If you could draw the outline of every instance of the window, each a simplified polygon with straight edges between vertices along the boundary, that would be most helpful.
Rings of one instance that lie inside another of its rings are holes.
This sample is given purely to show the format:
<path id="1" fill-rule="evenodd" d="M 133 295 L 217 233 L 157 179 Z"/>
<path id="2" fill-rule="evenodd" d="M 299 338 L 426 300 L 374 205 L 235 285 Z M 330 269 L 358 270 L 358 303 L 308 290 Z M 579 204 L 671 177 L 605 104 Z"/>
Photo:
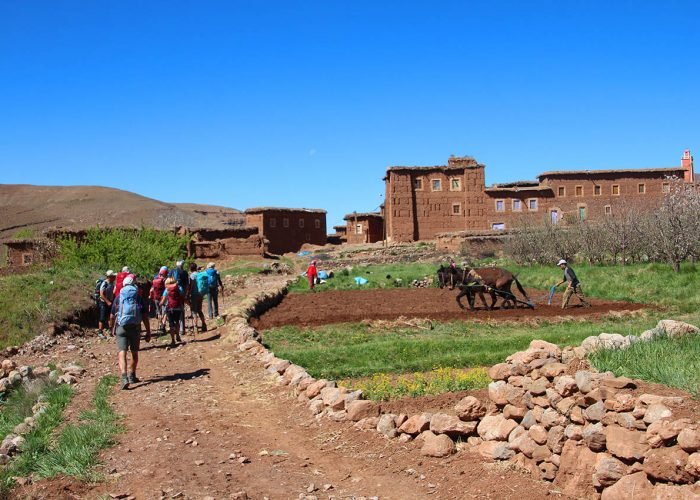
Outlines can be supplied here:
<path id="1" fill-rule="evenodd" d="M 452 215 L 460 215 L 461 213 L 461 204 L 459 203 L 455 203 L 453 204 L 452 205 Z"/>
<path id="2" fill-rule="evenodd" d="M 645 185 L 644 183 L 640 183 L 639 185 L 638 183 L 638 193 L 640 194 L 644 194 L 645 192 Z"/>
<path id="3" fill-rule="evenodd" d="M 441 180 L 439 179 L 432 179 L 431 182 L 432 191 L 440 191 L 442 190 L 441 185 Z"/>
<path id="4" fill-rule="evenodd" d="M 363 228 L 362 224 L 356 224 L 355 229 L 355 233 L 358 234 L 362 234 L 363 232 Z"/>
<path id="5" fill-rule="evenodd" d="M 492 223 L 492 230 L 505 230 L 505 223 Z"/>
<path id="6" fill-rule="evenodd" d="M 25 265 L 30 265 L 32 262 L 32 254 L 27 253 L 22 255 L 22 264 Z"/>
<path id="7" fill-rule="evenodd" d="M 565 195 L 565 191 L 566 191 L 564 186 L 560 186 L 559 188 L 558 186 L 558 196 L 560 197 L 564 197 Z"/>
<path id="8" fill-rule="evenodd" d="M 559 219 L 559 214 L 558 210 L 554 209 L 555 210 L 551 210 L 550 215 L 550 219 L 552 224 L 557 224 Z"/>
<path id="9" fill-rule="evenodd" d="M 505 210 L 504 200 L 496 200 L 495 203 L 495 208 L 496 212 L 504 212 Z"/>
<path id="10" fill-rule="evenodd" d="M 537 210 L 538 206 L 537 203 L 537 199 L 529 199 L 528 202 L 528 206 L 529 210 Z"/>
<path id="11" fill-rule="evenodd" d="M 610 205 L 606 205 L 604 208 L 604 214 L 608 216 L 612 214 L 612 210 Z"/>
<path id="12" fill-rule="evenodd" d="M 512 210 L 515 211 L 521 211 L 522 209 L 522 205 L 521 200 L 517 199 L 513 199 L 512 202 Z"/>
<path id="13" fill-rule="evenodd" d="M 669 193 L 670 193 L 670 183 L 666 182 L 665 181 L 662 185 L 662 192 L 666 194 Z"/>
<path id="14" fill-rule="evenodd" d="M 321 227 L 321 223 L 320 219 L 315 219 L 314 224 L 316 229 L 320 229 Z"/>
<path id="15" fill-rule="evenodd" d="M 283 222 L 283 226 L 284 228 L 288 228 L 289 226 L 289 219 L 285 217 L 282 221 Z"/>
<path id="16" fill-rule="evenodd" d="M 413 180 L 413 186 L 415 190 L 422 190 L 423 188 L 423 184 L 422 179 L 417 178 Z"/>
<path id="17" fill-rule="evenodd" d="M 583 186 L 576 186 L 575 189 L 575 196 L 578 197 L 582 197 L 583 195 Z"/>
<path id="18" fill-rule="evenodd" d="M 461 182 L 459 178 L 451 178 L 450 183 L 450 190 L 453 191 L 460 191 L 461 189 Z"/>
<path id="19" fill-rule="evenodd" d="M 305 225 L 304 219 L 299 219 L 298 224 L 300 226 L 298 227 L 303 229 L 304 227 L 304 223 Z"/>
<path id="20" fill-rule="evenodd" d="M 274 218 L 270 218 L 269 223 L 270 228 L 276 228 L 276 218 L 272 217 Z"/>
<path id="21" fill-rule="evenodd" d="M 612 185 L 611 191 L 612 195 L 619 196 L 620 194 L 620 186 L 618 185 Z"/>
<path id="22" fill-rule="evenodd" d="M 579 220 L 583 221 L 586 220 L 586 207 L 584 206 L 579 206 L 578 208 L 578 212 Z"/>
<path id="23" fill-rule="evenodd" d="M 596 196 L 600 196 L 601 194 L 601 186 L 597 185 L 595 186 L 594 187 L 594 195 Z"/>

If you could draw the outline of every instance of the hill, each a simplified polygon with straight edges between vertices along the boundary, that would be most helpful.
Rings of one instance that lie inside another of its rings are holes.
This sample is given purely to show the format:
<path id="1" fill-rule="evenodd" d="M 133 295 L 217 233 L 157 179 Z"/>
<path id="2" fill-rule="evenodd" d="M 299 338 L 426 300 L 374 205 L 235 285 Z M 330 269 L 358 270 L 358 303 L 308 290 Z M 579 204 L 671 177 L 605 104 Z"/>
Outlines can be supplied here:
<path id="1" fill-rule="evenodd" d="M 0 184 L 0 242 L 13 238 L 19 233 L 26 235 L 38 234 L 46 228 L 82 229 L 99 225 L 105 227 L 137 227 L 142 226 L 160 229 L 171 229 L 183 226 L 190 227 L 224 228 L 244 224 L 244 216 L 240 211 L 233 208 L 185 203 L 168 203 L 118 189 L 95 186 L 45 186 Z"/>

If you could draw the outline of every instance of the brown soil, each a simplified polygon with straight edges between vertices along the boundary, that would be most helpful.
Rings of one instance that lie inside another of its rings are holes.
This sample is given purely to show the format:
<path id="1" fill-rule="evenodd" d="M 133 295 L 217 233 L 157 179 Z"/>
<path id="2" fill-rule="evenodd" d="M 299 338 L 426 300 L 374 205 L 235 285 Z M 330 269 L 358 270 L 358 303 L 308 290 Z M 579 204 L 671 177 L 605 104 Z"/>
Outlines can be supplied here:
<path id="1" fill-rule="evenodd" d="M 286 325 L 311 326 L 376 319 L 392 320 L 399 316 L 410 318 L 427 318 L 440 321 L 459 320 L 477 320 L 488 321 L 531 320 L 567 317 L 576 318 L 595 318 L 614 312 L 639 310 L 645 307 L 640 304 L 589 299 L 593 307 L 587 308 L 576 306 L 563 310 L 558 305 L 546 306 L 546 294 L 541 291 L 528 290 L 528 294 L 535 304 L 535 309 L 524 308 L 487 310 L 480 307 L 473 311 L 460 309 L 455 300 L 456 291 L 434 288 L 412 288 L 406 289 L 332 291 L 304 294 L 289 294 L 279 305 L 252 321 L 253 325 L 260 330 Z M 573 298 L 571 303 L 576 303 L 577 298 Z"/>

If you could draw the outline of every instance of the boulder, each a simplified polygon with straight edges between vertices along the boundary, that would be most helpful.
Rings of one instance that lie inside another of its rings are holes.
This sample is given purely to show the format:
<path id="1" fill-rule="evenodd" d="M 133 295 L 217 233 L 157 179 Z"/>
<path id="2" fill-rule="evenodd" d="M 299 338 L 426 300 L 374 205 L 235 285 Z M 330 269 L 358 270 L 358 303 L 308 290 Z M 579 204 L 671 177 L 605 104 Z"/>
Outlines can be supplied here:
<path id="1" fill-rule="evenodd" d="M 328 406 L 337 411 L 345 409 L 345 395 L 346 391 L 342 388 L 330 387 L 326 387 L 321 390 L 320 394 L 321 398 L 326 406 Z"/>
<path id="2" fill-rule="evenodd" d="M 605 489 L 602 493 L 601 500 L 646 500 L 652 498 L 652 494 L 654 487 L 644 472 L 638 472 L 621 478 L 611 486 Z"/>
<path id="3" fill-rule="evenodd" d="M 595 424 L 590 424 L 584 427 L 582 434 L 582 440 L 590 450 L 597 452 L 604 451 L 606 447 L 606 437 L 603 426 L 600 422 Z"/>
<path id="4" fill-rule="evenodd" d="M 509 447 L 516 452 L 520 452 L 528 458 L 532 458 L 532 455 L 535 449 L 539 445 L 526 434 L 522 434 L 511 442 L 509 443 Z"/>
<path id="5" fill-rule="evenodd" d="M 510 443 L 511 442 L 522 435 L 526 434 L 528 432 L 521 426 L 519 425 L 513 429 L 510 433 L 508 437 L 508 442 Z"/>
<path id="6" fill-rule="evenodd" d="M 368 431 L 376 429 L 379 421 L 379 417 L 368 417 L 358 421 L 354 424 L 355 428 L 362 430 Z M 342 412 L 345 413 L 347 412 Z"/>
<path id="7" fill-rule="evenodd" d="M 658 404 L 653 404 L 648 407 L 644 415 L 643 420 L 646 424 L 651 424 L 656 421 L 661 419 L 668 418 L 672 417 L 672 412 L 668 407 L 663 404 L 657 403 Z"/>
<path id="8" fill-rule="evenodd" d="M 700 452 L 697 452 L 689 455 L 688 460 L 686 465 L 686 469 L 690 475 L 695 478 L 700 479 Z"/>
<path id="9" fill-rule="evenodd" d="M 553 378 L 563 374 L 567 371 L 568 367 L 564 363 L 551 363 L 544 366 L 540 369 L 541 375 L 549 379 L 553 379 Z"/>
<path id="10" fill-rule="evenodd" d="M 645 453 L 649 450 L 649 446 L 646 441 L 645 433 L 639 431 L 626 429 L 619 426 L 615 425 L 606 427 L 604 431 L 606 440 L 606 445 L 609 452 L 615 456 L 624 460 L 628 460 L 641 461 L 644 457 Z"/>
<path id="11" fill-rule="evenodd" d="M 531 341 L 530 345 L 530 349 L 535 349 L 543 351 L 547 353 L 548 357 L 557 359 L 561 359 L 562 352 L 561 348 L 557 345 L 543 340 L 536 339 Z"/>
<path id="12" fill-rule="evenodd" d="M 686 469 L 689 455 L 684 451 L 677 447 L 664 448 L 652 449 L 647 455 L 644 461 L 643 469 L 649 477 L 661 481 L 680 483 L 687 483 L 692 480 L 692 476 Z"/>
<path id="13" fill-rule="evenodd" d="M 593 376 L 590 371 L 581 370 L 576 372 L 574 379 L 577 386 L 582 393 L 587 393 L 594 389 Z"/>
<path id="14" fill-rule="evenodd" d="M 443 434 L 437 435 L 431 434 L 425 436 L 423 445 L 420 451 L 421 455 L 433 457 L 443 457 L 451 455 L 455 452 L 455 443 L 447 435 Z"/>
<path id="15" fill-rule="evenodd" d="M 587 421 L 592 422 L 598 422 L 603 419 L 606 412 L 604 403 L 603 401 L 599 401 L 594 404 L 583 410 L 583 416 Z"/>
<path id="16" fill-rule="evenodd" d="M 630 343 L 630 339 L 623 336 L 619 334 L 614 334 L 602 333 L 598 335 L 599 341 L 599 348 L 610 349 L 623 349 L 629 347 Z"/>
<path id="17" fill-rule="evenodd" d="M 621 461 L 605 453 L 599 453 L 596 457 L 595 471 L 592 478 L 594 486 L 599 487 L 606 487 L 611 485 L 627 474 L 628 467 Z"/>
<path id="18" fill-rule="evenodd" d="M 322 379 L 311 383 L 306 390 L 306 396 L 311 399 L 319 395 L 322 389 L 326 387 L 328 381 Z"/>
<path id="19" fill-rule="evenodd" d="M 539 445 L 533 450 L 532 454 L 532 458 L 538 463 L 547 460 L 552 454 L 551 450 L 545 445 Z"/>
<path id="20" fill-rule="evenodd" d="M 432 415 L 430 422 L 430 430 L 436 434 L 447 434 L 451 436 L 464 436 L 472 433 L 476 430 L 477 422 L 463 422 L 458 417 L 440 413 Z"/>
<path id="21" fill-rule="evenodd" d="M 549 462 L 543 462 L 539 464 L 540 477 L 545 480 L 549 481 L 553 481 L 555 479 L 558 468 L 558 466 L 553 463 Z"/>
<path id="22" fill-rule="evenodd" d="M 636 388 L 634 381 L 626 377 L 614 377 L 612 378 L 604 378 L 600 380 L 600 385 L 610 388 L 615 389 Z"/>
<path id="23" fill-rule="evenodd" d="M 504 418 L 508 419 L 512 419 L 518 421 L 522 420 L 522 419 L 528 411 L 526 408 L 518 407 L 508 404 L 503 408 L 503 414 Z"/>
<path id="24" fill-rule="evenodd" d="M 537 423 L 534 414 L 532 410 L 529 410 L 524 416 L 520 423 L 520 424 L 523 428 L 528 429 L 530 428 Z"/>
<path id="25" fill-rule="evenodd" d="M 528 431 L 529 436 L 533 441 L 539 445 L 542 445 L 546 443 L 548 438 L 548 432 L 543 426 L 539 425 L 533 425 Z"/>
<path id="26" fill-rule="evenodd" d="M 571 424 L 565 428 L 565 437 L 571 440 L 578 441 L 582 440 L 583 436 L 582 435 L 583 427 L 579 425 Z"/>
<path id="27" fill-rule="evenodd" d="M 486 460 L 508 460 L 516 454 L 508 447 L 508 443 L 496 441 L 483 441 L 477 448 L 479 454 Z"/>
<path id="28" fill-rule="evenodd" d="M 631 412 L 636 405 L 636 399 L 630 394 L 620 393 L 605 401 L 605 409 L 616 412 Z"/>
<path id="29" fill-rule="evenodd" d="M 565 444 L 561 455 L 560 466 L 554 484 L 560 488 L 563 494 L 575 498 L 594 498 L 597 496 L 591 480 L 592 476 L 595 472 L 596 454 L 591 451 L 588 447 L 578 444 L 575 441 L 569 440 Z"/>
<path id="30" fill-rule="evenodd" d="M 577 390 L 577 386 L 576 382 L 574 378 L 570 376 L 561 376 L 556 378 L 554 387 L 557 392 L 563 397 L 567 397 L 572 395 Z"/>
<path id="31" fill-rule="evenodd" d="M 639 340 L 644 341 L 651 341 L 657 338 L 663 337 L 665 334 L 665 330 L 658 328 L 655 328 L 645 331 L 639 336 Z"/>
<path id="32" fill-rule="evenodd" d="M 380 416 L 380 407 L 372 401 L 364 400 L 355 400 L 348 404 L 346 409 L 347 413 L 347 419 L 351 421 L 356 422 L 364 418 Z"/>
<path id="33" fill-rule="evenodd" d="M 489 384 L 488 391 L 489 399 L 497 405 L 502 406 L 508 404 L 508 399 L 507 395 L 509 387 L 506 382 L 502 381 L 497 381 Z"/>
<path id="34" fill-rule="evenodd" d="M 587 354 L 595 351 L 601 348 L 601 342 L 598 336 L 590 336 L 585 339 L 581 342 L 580 348 Z"/>
<path id="35" fill-rule="evenodd" d="M 491 367 L 488 371 L 488 375 L 492 380 L 496 381 L 503 380 L 507 380 L 512 374 L 511 365 L 507 363 L 500 363 Z"/>
<path id="36" fill-rule="evenodd" d="M 431 414 L 422 413 L 424 414 L 415 415 L 407 419 L 399 428 L 400 432 L 413 435 L 416 435 L 424 431 L 429 429 L 430 425 Z"/>
<path id="37" fill-rule="evenodd" d="M 545 394 L 549 384 L 548 380 L 544 377 L 540 377 L 533 381 L 527 388 L 528 392 L 534 396 L 540 396 Z"/>
<path id="38" fill-rule="evenodd" d="M 549 430 L 548 434 L 547 443 L 548 448 L 554 453 L 559 455 L 562 451 L 564 442 L 566 438 L 565 435 L 565 428 L 562 426 L 554 426 Z"/>
<path id="39" fill-rule="evenodd" d="M 696 335 L 700 334 L 700 329 L 694 326 L 684 322 L 672 320 L 660 320 L 656 328 L 664 331 L 669 338 L 676 338 L 688 335 Z"/>
<path id="40" fill-rule="evenodd" d="M 685 452 L 692 453 L 700 451 L 700 429 L 685 428 L 678 434 L 677 439 L 677 443 Z"/>
<path id="41" fill-rule="evenodd" d="M 696 500 L 700 499 L 700 484 L 690 485 L 673 485 L 657 483 L 653 491 L 653 496 L 654 500 Z"/>
<path id="42" fill-rule="evenodd" d="M 457 403 L 455 410 L 459 418 L 464 421 L 477 421 L 486 414 L 486 408 L 478 399 L 472 396 L 466 396 Z"/>
<path id="43" fill-rule="evenodd" d="M 395 415 L 391 414 L 382 414 L 379 418 L 376 428 L 377 431 L 384 435 L 389 437 L 393 437 L 397 432 L 396 427 Z"/>
<path id="44" fill-rule="evenodd" d="M 519 425 L 514 420 L 506 419 L 500 415 L 485 416 L 478 425 L 477 431 L 480 437 L 486 441 L 506 441 L 511 431 Z"/>
<path id="45" fill-rule="evenodd" d="M 543 411 L 542 416 L 540 422 L 544 427 L 548 429 L 556 425 L 566 425 L 566 417 L 560 414 L 555 410 L 551 408 L 548 408 Z"/>

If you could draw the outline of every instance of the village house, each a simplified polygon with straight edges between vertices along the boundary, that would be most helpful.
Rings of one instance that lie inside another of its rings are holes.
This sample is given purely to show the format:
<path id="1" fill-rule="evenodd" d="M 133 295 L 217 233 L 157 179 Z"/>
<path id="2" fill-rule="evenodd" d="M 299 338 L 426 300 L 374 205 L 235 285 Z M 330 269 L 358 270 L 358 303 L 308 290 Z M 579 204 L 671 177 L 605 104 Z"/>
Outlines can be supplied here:
<path id="1" fill-rule="evenodd" d="M 245 209 L 246 225 L 250 227 L 257 227 L 261 235 L 269 242 L 268 246 L 270 253 L 279 254 L 298 251 L 304 244 L 325 245 L 327 241 L 326 226 L 326 211 L 321 209 L 293 208 L 264 207 Z"/>
<path id="2" fill-rule="evenodd" d="M 346 215 L 344 219 L 347 223 L 345 230 L 348 243 L 372 243 L 384 240 L 384 231 L 383 216 L 377 212 L 371 212 L 369 213 L 354 213 Z"/>
<path id="3" fill-rule="evenodd" d="M 522 181 L 485 186 L 484 166 L 471 157 L 450 157 L 446 166 L 417 167 L 389 167 L 385 179 L 386 195 L 385 202 L 386 232 L 388 241 L 401 242 L 435 239 L 438 234 L 457 232 L 513 229 L 524 217 L 533 220 L 547 220 L 556 223 L 573 219 L 584 220 L 598 220 L 613 213 L 623 203 L 642 205 L 657 203 L 670 188 L 671 179 L 676 178 L 687 183 L 694 183 L 693 159 L 688 149 L 683 154 L 680 167 L 604 170 L 552 171 L 540 174 L 537 181 Z"/>

